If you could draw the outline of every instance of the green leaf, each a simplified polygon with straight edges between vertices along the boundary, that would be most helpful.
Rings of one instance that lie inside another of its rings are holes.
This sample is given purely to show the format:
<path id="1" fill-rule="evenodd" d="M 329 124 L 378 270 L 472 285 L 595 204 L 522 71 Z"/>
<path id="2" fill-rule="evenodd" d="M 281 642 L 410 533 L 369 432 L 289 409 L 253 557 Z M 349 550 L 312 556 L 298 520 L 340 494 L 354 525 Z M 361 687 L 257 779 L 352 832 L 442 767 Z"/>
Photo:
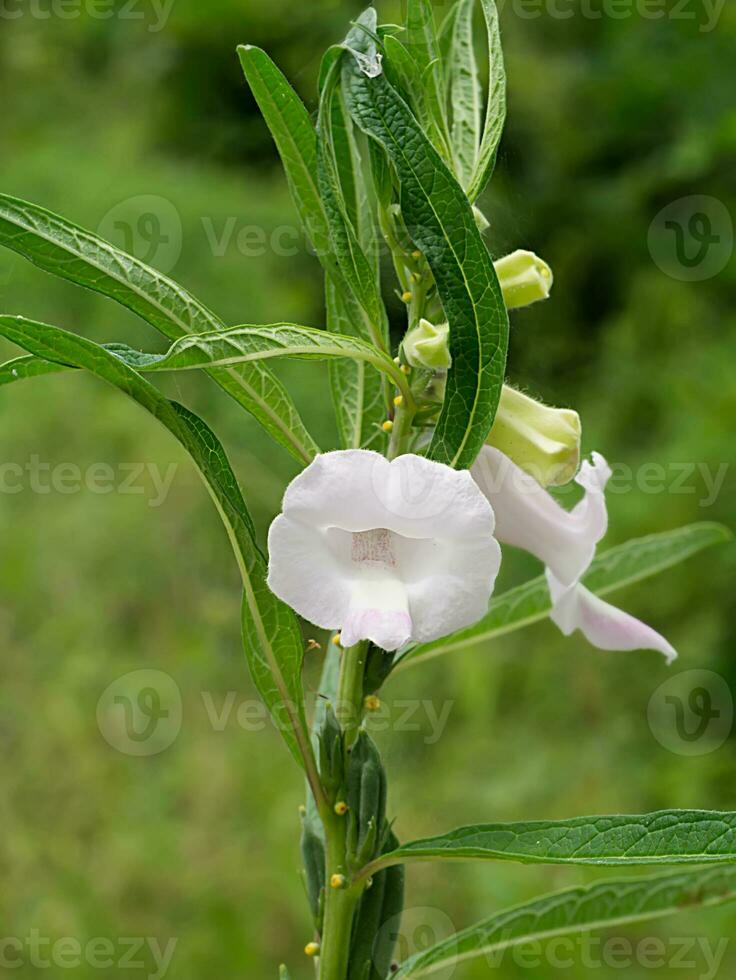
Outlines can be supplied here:
<path id="1" fill-rule="evenodd" d="M 318 164 L 319 184 L 327 217 L 331 243 L 341 275 L 359 306 L 363 323 L 361 333 L 379 349 L 388 350 L 388 321 L 376 275 L 376 267 L 365 254 L 359 236 L 359 228 L 349 220 L 351 205 L 357 222 L 359 205 L 356 182 L 356 163 L 353 149 L 346 141 L 350 137 L 342 130 L 338 130 L 344 140 L 335 142 L 334 119 L 344 120 L 340 93 L 337 87 L 342 49 L 336 46 L 330 49 L 325 57 L 325 78 L 320 98 L 318 133 Z M 340 175 L 347 176 L 347 189 L 341 184 Z M 352 205 L 346 204 L 345 193 L 353 196 Z"/>
<path id="2" fill-rule="evenodd" d="M 294 613 L 271 593 L 266 584 L 266 562 L 257 545 L 253 525 L 235 476 L 219 441 L 204 422 L 185 408 L 168 400 L 117 355 L 93 342 L 55 327 L 18 317 L 0 316 L 0 334 L 42 360 L 86 370 L 122 391 L 157 418 L 181 443 L 196 463 L 226 528 L 243 580 L 243 635 L 246 655 L 258 690 L 271 711 L 294 758 L 314 774 L 314 763 L 305 720 L 301 674 L 303 644 L 300 630 Z"/>
<path id="3" fill-rule="evenodd" d="M 596 557 L 582 582 L 597 595 L 603 595 L 666 570 L 707 547 L 730 540 L 732 535 L 723 525 L 707 522 L 700 522 L 674 530 L 635 539 L 611 549 Z M 474 646 L 545 619 L 552 608 L 545 576 L 541 576 L 492 599 L 488 614 L 475 625 L 442 639 L 411 648 L 402 658 L 402 664 L 410 665 L 470 646 Z"/>
<path id="4" fill-rule="evenodd" d="M 483 134 L 476 164 L 468 189 L 468 197 L 472 203 L 479 197 L 492 175 L 495 167 L 497 153 L 506 118 L 506 77 L 497 10 L 494 0 L 480 0 L 487 28 L 489 64 L 489 78 L 487 104 Z"/>
<path id="5" fill-rule="evenodd" d="M 407 47 L 417 67 L 420 78 L 420 85 L 434 125 L 433 132 L 436 137 L 436 147 L 448 164 L 452 161 L 448 133 L 444 73 L 433 7 L 431 0 L 407 0 L 406 35 Z"/>
<path id="6" fill-rule="evenodd" d="M 484 824 L 462 827 L 440 836 L 406 843 L 375 861 L 371 869 L 416 861 L 439 860 L 497 860 L 529 863 L 614 866 L 622 865 L 695 864 L 736 862 L 736 813 L 698 810 L 667 810 L 636 816 L 624 815 L 579 817 L 563 820 Z"/>
<path id="7" fill-rule="evenodd" d="M 16 381 L 48 374 L 58 373 L 67 370 L 64 366 L 40 359 L 32 355 L 24 355 L 0 365 L 0 386 Z"/>
<path id="8" fill-rule="evenodd" d="M 432 270 L 444 311 L 450 324 L 453 365 L 448 376 L 446 397 L 429 451 L 429 457 L 452 466 L 469 468 L 483 445 L 493 422 L 503 382 L 508 338 L 508 317 L 493 264 L 478 230 L 467 197 L 417 123 L 409 108 L 382 74 L 370 79 L 363 73 L 353 54 L 344 56 L 346 102 L 359 127 L 383 145 L 395 167 L 401 190 L 400 195 L 403 218 L 417 248 L 424 253 Z M 364 51 L 369 57 L 376 52 L 368 46 Z"/>
<path id="9" fill-rule="evenodd" d="M 445 158 L 452 156 L 446 138 L 438 124 L 434 103 L 429 100 L 424 81 L 418 65 L 403 42 L 395 37 L 389 36 L 384 39 L 385 68 L 390 82 L 400 93 L 412 110 L 438 152 Z"/>
<path id="10" fill-rule="evenodd" d="M 172 340 L 188 334 L 224 329 L 224 323 L 180 286 L 167 277 L 87 231 L 40 207 L 0 194 L 0 243 L 17 252 L 45 271 L 114 299 L 136 313 Z M 293 402 L 280 381 L 263 364 L 246 364 L 239 367 L 216 370 L 211 375 L 217 383 L 257 419 L 273 438 L 302 462 L 309 462 L 319 450 L 304 426 Z"/>
<path id="11" fill-rule="evenodd" d="M 387 437 L 380 427 L 386 416 L 385 386 L 380 373 L 367 362 L 343 358 L 330 361 L 329 372 L 332 396 L 342 448 L 364 448 L 384 452 Z M 353 332 L 354 326 L 340 293 L 326 276 L 326 306 L 328 331 L 345 334 Z"/>
<path id="12" fill-rule="evenodd" d="M 305 106 L 286 78 L 264 50 L 247 45 L 238 47 L 240 62 L 249 85 L 279 151 L 294 202 L 312 244 L 318 255 L 323 259 L 331 253 L 331 249 L 327 219 L 317 185 L 317 144 L 316 131 Z"/>
<path id="13" fill-rule="evenodd" d="M 450 66 L 450 88 L 453 119 L 452 128 L 452 140 L 456 171 L 464 189 L 470 185 L 477 164 L 481 135 L 481 90 L 473 40 L 473 14 L 476 0 L 460 0 L 456 8 Z"/>
<path id="14" fill-rule="evenodd" d="M 513 946 L 563 935 L 597 929 L 611 928 L 664 917 L 681 911 L 712 907 L 733 901 L 736 896 L 736 868 L 710 868 L 705 870 L 599 882 L 552 893 L 503 911 L 428 948 L 417 953 L 404 962 L 393 976 L 395 980 L 428 975 L 462 961 L 485 955 L 489 969 L 498 968 L 498 953 Z"/>
<path id="15" fill-rule="evenodd" d="M 286 357 L 309 359 L 351 358 L 364 361 L 393 379 L 397 386 L 407 390 L 406 378 L 392 359 L 362 339 L 292 324 L 281 323 L 268 325 L 243 325 L 216 332 L 182 338 L 174 343 L 165 354 L 142 353 L 121 345 L 110 348 L 139 371 L 185 370 L 237 364 L 259 360 Z"/>

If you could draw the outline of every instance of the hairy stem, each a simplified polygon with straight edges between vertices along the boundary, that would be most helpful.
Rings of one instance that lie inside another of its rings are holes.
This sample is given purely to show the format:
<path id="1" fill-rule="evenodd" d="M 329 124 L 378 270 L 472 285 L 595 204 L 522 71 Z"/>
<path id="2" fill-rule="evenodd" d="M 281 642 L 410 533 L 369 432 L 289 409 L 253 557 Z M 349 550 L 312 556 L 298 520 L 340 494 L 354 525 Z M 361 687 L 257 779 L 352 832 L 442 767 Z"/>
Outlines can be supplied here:
<path id="1" fill-rule="evenodd" d="M 346 860 L 347 817 L 331 812 L 323 816 L 326 844 L 326 892 L 319 972 L 319 980 L 345 980 L 348 969 L 353 916 L 366 883 L 344 887 L 332 887 L 336 876 L 342 876 L 346 884 L 351 879 Z M 362 642 L 342 651 L 335 713 L 345 733 L 345 744 L 348 749 L 354 742 L 363 717 L 364 708 L 363 687 L 368 643 Z"/>

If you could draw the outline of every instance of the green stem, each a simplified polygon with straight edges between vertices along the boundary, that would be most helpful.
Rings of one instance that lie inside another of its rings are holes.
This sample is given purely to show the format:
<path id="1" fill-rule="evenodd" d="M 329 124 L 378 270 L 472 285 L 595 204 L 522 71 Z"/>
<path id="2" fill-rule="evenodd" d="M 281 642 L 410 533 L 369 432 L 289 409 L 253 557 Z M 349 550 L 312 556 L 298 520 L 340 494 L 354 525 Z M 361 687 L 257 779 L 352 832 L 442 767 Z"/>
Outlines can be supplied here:
<path id="1" fill-rule="evenodd" d="M 405 400 L 396 410 L 387 457 L 392 460 L 408 451 L 414 416 L 416 412 L 416 407 L 414 403 L 408 404 Z"/>
<path id="2" fill-rule="evenodd" d="M 368 645 L 365 641 L 344 649 L 342 655 L 335 712 L 337 718 L 345 732 L 347 747 L 351 746 L 357 736 L 358 729 L 363 717 L 363 683 Z"/>
<path id="3" fill-rule="evenodd" d="M 365 885 L 364 881 L 346 888 L 332 888 L 333 875 L 342 875 L 346 881 L 351 877 L 346 862 L 346 846 L 347 818 L 331 812 L 323 816 L 326 841 L 326 893 L 318 980 L 346 980 L 349 961 L 352 924 L 356 908 Z M 348 749 L 355 740 L 363 717 L 364 707 L 363 686 L 368 643 L 362 642 L 343 650 L 335 709 L 336 715 L 345 733 L 345 744 Z"/>

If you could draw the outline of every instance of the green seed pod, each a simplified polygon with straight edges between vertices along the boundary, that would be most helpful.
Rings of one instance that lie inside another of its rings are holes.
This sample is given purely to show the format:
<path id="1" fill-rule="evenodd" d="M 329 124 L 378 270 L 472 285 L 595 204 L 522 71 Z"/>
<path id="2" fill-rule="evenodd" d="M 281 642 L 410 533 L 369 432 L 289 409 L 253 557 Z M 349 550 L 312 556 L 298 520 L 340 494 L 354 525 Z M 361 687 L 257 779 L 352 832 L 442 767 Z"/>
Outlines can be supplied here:
<path id="1" fill-rule="evenodd" d="M 347 980 L 385 980 L 389 975 L 404 904 L 404 867 L 395 866 L 374 875 L 372 886 L 364 892 L 354 921 L 349 968 Z M 394 850 L 398 845 L 398 841 L 393 832 L 389 830 L 384 851 Z"/>
<path id="2" fill-rule="evenodd" d="M 371 976 L 371 980 L 376 980 L 389 976 L 404 905 L 405 877 L 405 870 L 402 865 L 390 867 L 381 873 L 386 876 L 380 928 L 373 949 L 373 966 L 374 972 Z"/>
<path id="3" fill-rule="evenodd" d="M 320 773 L 324 787 L 332 803 L 336 802 L 336 795 L 344 783 L 344 752 L 343 733 L 331 704 L 328 704 L 325 709 L 323 723 L 318 735 L 320 768 Z"/>
<path id="4" fill-rule="evenodd" d="M 385 880 L 385 873 L 381 872 L 375 876 L 372 886 L 363 893 L 354 921 L 347 980 L 369 980 L 373 975 L 373 948 L 381 923 L 384 898 Z"/>
<path id="5" fill-rule="evenodd" d="M 311 912 L 316 926 L 319 932 L 321 925 L 321 896 L 324 892 L 325 884 L 325 854 L 323 842 L 320 838 L 309 826 L 306 821 L 302 822 L 301 849 L 304 871 L 304 881 Z"/>
<path id="6" fill-rule="evenodd" d="M 390 673 L 392 669 L 395 657 L 394 653 L 387 653 L 371 643 L 366 656 L 366 663 L 364 677 L 363 695 L 367 696 L 373 694 L 379 690 Z"/>
<path id="7" fill-rule="evenodd" d="M 386 789 L 386 776 L 377 748 L 365 731 L 361 731 L 350 754 L 346 782 L 347 794 L 346 799 L 349 809 L 349 820 L 347 838 L 347 851 L 349 863 L 354 867 L 360 867 L 375 856 L 385 831 Z"/>

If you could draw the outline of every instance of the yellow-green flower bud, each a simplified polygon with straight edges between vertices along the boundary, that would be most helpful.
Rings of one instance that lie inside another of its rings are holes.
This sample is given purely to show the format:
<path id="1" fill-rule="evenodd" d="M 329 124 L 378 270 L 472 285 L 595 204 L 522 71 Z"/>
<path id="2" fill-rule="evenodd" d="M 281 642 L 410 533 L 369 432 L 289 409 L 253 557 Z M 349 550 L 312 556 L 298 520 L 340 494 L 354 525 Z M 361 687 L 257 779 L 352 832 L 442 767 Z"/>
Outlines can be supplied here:
<path id="1" fill-rule="evenodd" d="M 524 250 L 518 250 L 498 260 L 494 264 L 500 283 L 507 308 L 512 309 L 523 307 L 548 298 L 553 282 L 552 270 L 546 263 L 532 252 Z"/>
<path id="2" fill-rule="evenodd" d="M 497 448 L 545 487 L 565 484 L 576 474 L 580 460 L 581 424 L 578 414 L 574 410 L 549 407 L 510 387 L 504 385 L 497 414 L 487 442 Z"/>
<path id="3" fill-rule="evenodd" d="M 449 349 L 449 323 L 443 323 L 436 325 L 425 319 L 421 319 L 418 325 L 409 330 L 405 336 L 402 345 L 403 356 L 410 365 L 417 368 L 424 368 L 434 370 L 447 370 L 451 365 L 451 357 Z"/>

